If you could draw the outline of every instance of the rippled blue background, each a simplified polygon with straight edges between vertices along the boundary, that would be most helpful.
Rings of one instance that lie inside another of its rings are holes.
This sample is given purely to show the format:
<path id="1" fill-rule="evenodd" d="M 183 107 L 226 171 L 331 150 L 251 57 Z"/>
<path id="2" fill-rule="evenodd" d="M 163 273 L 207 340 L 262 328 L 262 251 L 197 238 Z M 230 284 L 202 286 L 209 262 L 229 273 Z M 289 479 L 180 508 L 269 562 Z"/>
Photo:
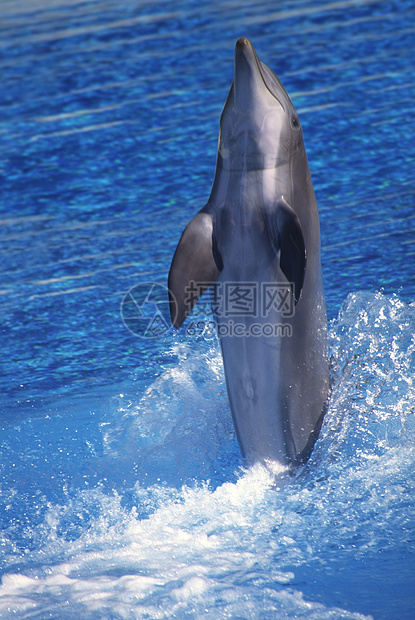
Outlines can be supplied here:
<path id="1" fill-rule="evenodd" d="M 2 571 L 5 576 L 0 610 L 32 618 L 57 617 L 168 617 L 174 600 L 178 617 L 225 617 L 322 617 L 339 608 L 338 617 L 411 618 L 413 613 L 413 372 L 413 301 L 415 296 L 414 63 L 415 6 L 413 2 L 191 2 L 175 3 L 98 0 L 94 2 L 1 0 L 0 9 L 0 255 L 2 471 Z M 151 342 L 136 338 L 121 324 L 120 301 L 133 285 L 150 281 L 165 283 L 174 248 L 186 223 L 206 202 L 214 175 L 219 116 L 232 80 L 234 40 L 243 35 L 251 39 L 259 55 L 281 78 L 301 117 L 321 221 L 323 266 L 334 364 L 340 364 L 335 395 L 316 459 L 291 494 L 259 493 L 268 483 L 237 470 L 242 464 L 229 417 L 217 344 L 170 333 Z M 160 514 L 170 514 L 172 532 L 188 531 L 190 543 L 171 543 L 181 559 L 162 572 L 166 560 L 156 545 L 165 535 Z M 204 535 L 215 532 L 217 549 L 192 557 L 199 522 L 210 524 Z M 237 515 L 240 508 L 249 526 L 262 569 L 244 561 L 253 551 Z M 143 537 L 155 554 L 134 555 L 132 546 L 143 534 L 143 523 L 154 529 Z M 337 314 L 350 292 L 366 292 L 348 307 L 342 320 Z M 323 536 L 307 541 L 308 513 Z M 96 545 L 98 557 L 92 575 L 86 552 Z M 245 484 L 244 493 L 260 498 L 251 511 L 239 491 Z M 93 592 L 101 592 L 105 605 L 89 605 Z M 128 591 L 119 585 L 131 573 L 137 577 Z M 179 493 L 183 483 L 191 486 L 198 499 Z M 376 323 L 388 337 L 380 348 Z M 270 529 L 275 528 L 277 542 L 268 545 Z M 216 581 L 212 566 L 228 576 Z M 218 529 L 216 513 L 230 526 Z M 122 561 L 124 547 L 136 558 Z M 169 505 L 189 507 L 178 515 Z M 374 462 L 378 472 L 361 464 Z"/>

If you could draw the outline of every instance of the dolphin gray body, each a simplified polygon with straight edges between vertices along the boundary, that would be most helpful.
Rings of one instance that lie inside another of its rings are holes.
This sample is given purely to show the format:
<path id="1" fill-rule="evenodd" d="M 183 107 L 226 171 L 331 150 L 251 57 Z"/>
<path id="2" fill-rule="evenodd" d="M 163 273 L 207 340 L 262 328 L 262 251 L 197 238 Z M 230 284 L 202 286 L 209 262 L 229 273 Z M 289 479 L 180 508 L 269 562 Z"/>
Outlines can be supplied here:
<path id="1" fill-rule="evenodd" d="M 235 428 L 241 449 L 248 462 L 274 463 L 285 468 L 307 461 L 319 433 L 328 399 L 329 386 L 327 347 L 327 323 L 320 257 L 320 234 L 318 212 L 299 120 L 290 98 L 278 78 L 258 57 L 251 43 L 244 37 L 236 42 L 234 77 L 221 117 L 216 173 L 210 197 L 206 205 L 190 222 L 183 233 L 172 261 L 168 282 L 172 323 L 179 328 L 201 293 L 213 284 L 213 307 L 221 344 L 228 395 Z"/>

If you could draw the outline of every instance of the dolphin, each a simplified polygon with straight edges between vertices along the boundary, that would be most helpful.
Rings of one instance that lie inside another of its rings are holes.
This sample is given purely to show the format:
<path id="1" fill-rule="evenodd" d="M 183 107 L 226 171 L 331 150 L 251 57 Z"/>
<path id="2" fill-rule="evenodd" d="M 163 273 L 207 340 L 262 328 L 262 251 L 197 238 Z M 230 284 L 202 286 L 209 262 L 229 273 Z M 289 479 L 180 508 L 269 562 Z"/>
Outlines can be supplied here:
<path id="1" fill-rule="evenodd" d="M 241 38 L 236 42 L 233 81 L 221 115 L 216 173 L 208 202 L 194 217 L 183 232 L 172 261 L 168 282 L 172 323 L 178 329 L 201 294 L 210 286 L 213 310 L 221 345 L 228 396 L 232 415 L 241 451 L 249 464 L 260 462 L 284 471 L 292 471 L 308 459 L 318 436 L 328 402 L 329 384 L 326 310 L 320 256 L 320 231 L 317 205 L 307 160 L 301 125 L 291 100 L 279 79 L 258 57 L 249 39 Z"/>

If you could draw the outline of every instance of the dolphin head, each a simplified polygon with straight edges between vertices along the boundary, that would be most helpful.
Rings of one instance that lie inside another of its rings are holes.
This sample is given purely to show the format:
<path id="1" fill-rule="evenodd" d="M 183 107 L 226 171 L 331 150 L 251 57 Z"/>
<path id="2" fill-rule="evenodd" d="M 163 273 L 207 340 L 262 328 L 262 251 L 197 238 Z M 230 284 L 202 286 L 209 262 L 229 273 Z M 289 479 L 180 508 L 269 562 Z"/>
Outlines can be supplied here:
<path id="1" fill-rule="evenodd" d="M 254 48 L 248 39 L 242 37 L 236 42 L 235 53 L 234 78 L 221 116 L 219 142 L 219 157 L 224 168 L 232 170 L 266 168 L 273 167 L 288 162 L 293 154 L 303 142 L 300 121 L 288 95 L 278 78 L 267 66 L 259 60 Z"/>

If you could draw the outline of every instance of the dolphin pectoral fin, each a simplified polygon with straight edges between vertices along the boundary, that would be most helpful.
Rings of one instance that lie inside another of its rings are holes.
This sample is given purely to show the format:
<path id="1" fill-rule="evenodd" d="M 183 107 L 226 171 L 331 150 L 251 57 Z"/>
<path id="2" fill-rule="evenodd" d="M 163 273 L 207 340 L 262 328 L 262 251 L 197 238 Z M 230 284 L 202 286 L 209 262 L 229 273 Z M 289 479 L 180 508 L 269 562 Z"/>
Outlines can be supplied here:
<path id="1" fill-rule="evenodd" d="M 220 272 L 215 260 L 212 237 L 213 231 L 213 224 L 211 216 L 207 213 L 199 212 L 191 221 L 184 231 L 175 252 L 170 269 L 168 281 L 171 320 L 174 327 L 179 328 L 200 296 L 217 278 Z"/>
<path id="2" fill-rule="evenodd" d="M 277 235 L 277 246 L 280 250 L 280 268 L 289 282 L 293 284 L 294 289 L 293 292 L 296 305 L 299 300 L 305 276 L 306 262 L 306 254 L 305 243 L 300 221 L 298 217 L 286 200 L 282 197 L 278 202 L 276 210 L 276 214 L 274 235 Z"/>

